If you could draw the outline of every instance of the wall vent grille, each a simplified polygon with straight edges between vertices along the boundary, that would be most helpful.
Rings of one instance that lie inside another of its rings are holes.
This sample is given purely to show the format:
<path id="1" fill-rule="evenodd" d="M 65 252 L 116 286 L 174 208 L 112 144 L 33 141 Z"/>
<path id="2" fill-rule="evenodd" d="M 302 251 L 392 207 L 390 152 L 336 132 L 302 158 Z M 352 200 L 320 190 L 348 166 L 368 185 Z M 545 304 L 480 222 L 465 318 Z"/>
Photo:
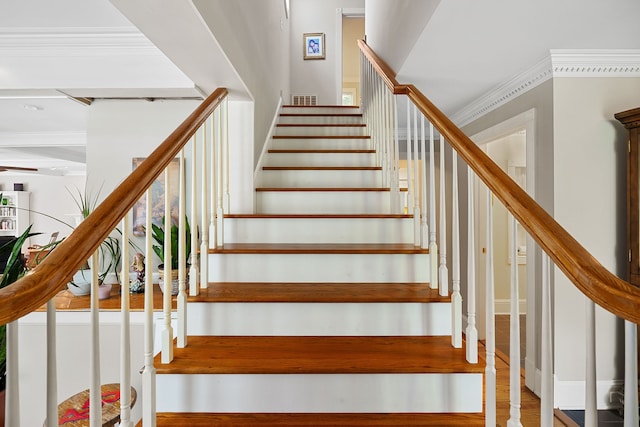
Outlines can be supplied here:
<path id="1" fill-rule="evenodd" d="M 317 95 L 292 95 L 292 105 L 297 106 L 314 106 L 318 105 L 317 102 Z"/>

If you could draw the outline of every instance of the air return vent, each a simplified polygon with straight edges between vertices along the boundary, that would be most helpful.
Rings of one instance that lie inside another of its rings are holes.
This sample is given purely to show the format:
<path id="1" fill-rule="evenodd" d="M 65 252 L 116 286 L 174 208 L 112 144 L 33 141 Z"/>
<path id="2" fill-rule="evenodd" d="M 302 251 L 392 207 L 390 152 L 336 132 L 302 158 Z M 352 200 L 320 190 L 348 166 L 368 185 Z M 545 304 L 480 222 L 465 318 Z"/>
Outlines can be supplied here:
<path id="1" fill-rule="evenodd" d="M 317 95 L 292 95 L 292 105 L 297 106 L 316 106 L 317 104 Z"/>

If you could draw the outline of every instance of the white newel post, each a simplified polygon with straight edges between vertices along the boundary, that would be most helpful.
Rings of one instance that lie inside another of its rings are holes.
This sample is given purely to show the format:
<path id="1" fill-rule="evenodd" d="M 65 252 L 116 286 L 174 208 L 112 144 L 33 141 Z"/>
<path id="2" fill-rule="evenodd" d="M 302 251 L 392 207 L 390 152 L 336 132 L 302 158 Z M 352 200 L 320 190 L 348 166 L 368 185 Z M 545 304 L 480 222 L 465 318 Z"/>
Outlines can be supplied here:
<path id="1" fill-rule="evenodd" d="M 433 289 L 438 289 L 438 251 L 436 229 L 436 225 L 435 180 L 435 169 L 434 128 L 432 123 L 430 123 L 429 138 L 429 224 L 429 243 L 430 265 L 430 287 Z"/>
<path id="2" fill-rule="evenodd" d="M 47 413 L 46 420 L 58 420 L 57 377 L 57 360 L 56 337 L 56 316 L 55 297 L 47 302 L 47 380 L 46 384 L 47 390 L 47 396 L 46 407 Z"/>
<path id="3" fill-rule="evenodd" d="M 191 200 L 190 222 L 191 228 L 191 248 L 190 267 L 189 274 L 190 278 L 189 287 L 189 296 L 198 296 L 200 289 L 200 281 L 198 257 L 198 227 L 197 204 L 198 200 L 197 193 L 197 167 L 196 163 L 197 153 L 197 131 L 191 141 Z"/>
<path id="4" fill-rule="evenodd" d="M 543 251 L 542 256 L 542 303 L 541 334 L 542 334 L 541 343 L 541 427 L 553 427 L 554 419 L 554 394 L 553 371 L 553 350 L 552 331 L 551 308 L 551 298 L 550 279 L 551 263 L 547 254 Z"/>
<path id="5" fill-rule="evenodd" d="M 19 332 L 18 321 L 14 321 L 6 325 L 6 361 L 7 367 L 5 413 L 5 426 L 20 427 L 20 410 L 19 387 L 19 380 L 18 376 L 19 368 L 19 353 L 18 349 L 19 341 Z M 57 420 L 57 404 L 56 409 L 55 419 Z"/>
<path id="6" fill-rule="evenodd" d="M 462 299 L 460 291 L 460 260 L 459 205 L 459 196 L 457 166 L 457 153 L 453 150 L 452 157 L 452 294 L 451 298 L 452 322 L 452 346 L 458 348 L 462 348 Z"/>
<path id="7" fill-rule="evenodd" d="M 173 329 L 171 323 L 172 299 L 172 282 L 171 278 L 172 272 L 171 240 L 170 236 L 171 224 L 171 203 L 170 192 L 166 190 L 165 194 L 164 229 L 166 234 L 164 240 L 164 257 L 163 261 L 164 269 L 164 282 L 159 285 L 163 286 L 163 312 L 162 345 L 161 363 L 166 364 L 170 363 L 173 359 Z M 165 189 L 170 189 L 170 170 L 168 167 L 165 171 Z"/>
<path id="8" fill-rule="evenodd" d="M 92 331 L 91 338 L 90 367 L 91 374 L 90 389 L 90 402 L 101 402 L 100 356 L 99 323 L 99 306 L 98 281 L 99 259 L 98 250 L 91 256 L 90 260 L 92 275 L 91 282 L 90 307 L 91 327 Z M 102 412 L 101 404 L 90 404 L 90 426 L 101 426 Z"/>
<path id="9" fill-rule="evenodd" d="M 466 357 L 468 362 L 473 363 L 478 363 L 478 335 L 476 327 L 476 296 L 475 273 L 475 240 L 474 235 L 475 231 L 474 222 L 474 174 L 470 167 L 467 167 L 467 205 L 468 210 L 467 227 L 468 231 L 467 254 L 468 258 L 467 277 L 468 294 L 467 299 L 468 322 L 466 330 Z"/>
<path id="10" fill-rule="evenodd" d="M 493 195 L 487 187 L 486 192 L 486 255 L 485 259 L 486 291 L 485 307 L 486 313 L 486 366 L 485 371 L 486 379 L 485 426 L 495 426 L 497 421 L 496 412 L 496 388 L 497 384 L 496 373 L 495 348 L 495 298 L 493 233 L 493 212 L 491 200 Z"/>
<path id="11" fill-rule="evenodd" d="M 595 302 L 587 298 L 586 301 L 586 371 L 585 375 L 586 379 L 585 384 L 585 427 L 597 427 L 598 423 L 597 414 L 597 387 L 596 364 L 596 347 L 595 308 Z"/>
<path id="12" fill-rule="evenodd" d="M 145 242 L 145 253 L 148 254 L 145 259 L 144 325 L 144 366 L 142 374 L 142 401 L 143 425 L 146 427 L 155 427 L 156 423 L 156 412 L 155 408 L 156 402 L 156 382 L 154 362 L 153 358 L 154 354 L 154 332 L 153 328 L 154 324 L 153 314 L 154 310 L 153 303 L 153 257 L 152 240 L 151 233 L 146 233 Z M 151 230 L 152 226 L 152 195 L 150 187 L 146 193 L 146 230 Z"/>
<path id="13" fill-rule="evenodd" d="M 179 195 L 178 244 L 178 272 L 179 290 L 177 298 L 177 344 L 178 348 L 184 348 L 187 344 L 187 305 L 186 282 L 187 275 L 186 256 L 187 251 L 186 242 L 186 214 L 186 201 L 185 170 L 185 159 L 184 148 L 180 151 L 179 188 Z"/>
<path id="14" fill-rule="evenodd" d="M 123 217 L 122 224 L 122 241 L 121 300 L 121 350 L 120 361 L 121 365 L 120 370 L 120 411 L 121 409 L 120 424 L 121 427 L 133 427 L 133 423 L 131 420 L 131 375 L 130 310 L 130 302 L 129 257 L 129 229 L 130 225 L 129 212 Z"/>
<path id="15" fill-rule="evenodd" d="M 444 136 L 440 135 L 440 155 L 439 159 L 440 179 L 440 193 L 439 197 L 440 205 L 440 215 L 439 234 L 440 238 L 439 251 L 440 258 L 439 273 L 439 292 L 440 296 L 444 296 L 448 295 L 449 289 L 448 280 L 448 268 L 446 263 L 447 251 L 447 246 L 446 242 L 447 238 L 446 219 L 446 192 L 445 173 Z"/>
<path id="16" fill-rule="evenodd" d="M 509 356 L 510 376 L 510 417 L 507 423 L 507 427 L 522 427 L 520 411 L 521 407 L 520 391 L 521 387 L 520 374 L 520 331 L 519 308 L 519 302 L 517 250 L 517 242 L 515 238 L 517 234 L 517 223 L 514 217 L 510 215 L 512 236 L 514 236 L 511 243 L 511 269 L 510 328 L 510 352 Z"/>

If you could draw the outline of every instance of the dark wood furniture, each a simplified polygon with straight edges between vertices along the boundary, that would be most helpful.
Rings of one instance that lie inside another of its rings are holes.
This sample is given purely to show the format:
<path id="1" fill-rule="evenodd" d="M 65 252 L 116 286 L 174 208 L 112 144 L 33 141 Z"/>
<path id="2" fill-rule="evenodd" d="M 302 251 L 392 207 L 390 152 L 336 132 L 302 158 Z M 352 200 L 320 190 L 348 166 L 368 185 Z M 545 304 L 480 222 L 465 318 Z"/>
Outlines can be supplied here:
<path id="1" fill-rule="evenodd" d="M 628 132 L 627 189 L 627 206 L 629 265 L 629 282 L 640 287 L 640 208 L 639 204 L 640 200 L 640 176 L 639 172 L 640 168 L 640 108 L 634 109 L 618 113 L 613 116 L 624 125 Z"/>

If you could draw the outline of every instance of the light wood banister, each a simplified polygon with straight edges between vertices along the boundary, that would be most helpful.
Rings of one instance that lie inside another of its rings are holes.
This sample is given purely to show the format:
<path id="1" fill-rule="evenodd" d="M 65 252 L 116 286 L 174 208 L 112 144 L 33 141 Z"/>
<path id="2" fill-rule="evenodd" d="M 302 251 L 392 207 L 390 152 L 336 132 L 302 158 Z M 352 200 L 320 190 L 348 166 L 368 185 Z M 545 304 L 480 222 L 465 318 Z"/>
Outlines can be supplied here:
<path id="1" fill-rule="evenodd" d="M 0 290 L 0 324 L 9 323 L 39 308 L 54 296 L 71 278 L 77 269 L 96 251 L 100 244 L 113 230 L 156 179 L 176 156 L 191 137 L 228 94 L 226 88 L 218 88 L 181 123 L 140 165 L 59 245 L 29 274 L 12 284 Z"/>
<path id="2" fill-rule="evenodd" d="M 413 85 L 399 85 L 395 79 L 395 74 L 388 65 L 377 56 L 361 39 L 358 43 L 363 53 L 373 65 L 382 78 L 393 93 L 406 94 L 418 108 L 433 124 L 460 156 L 514 216 L 555 263 L 581 292 L 596 303 L 612 313 L 635 323 L 640 323 L 640 289 L 613 274 L 605 268 L 569 233 L 494 162 L 466 135 Z"/>

